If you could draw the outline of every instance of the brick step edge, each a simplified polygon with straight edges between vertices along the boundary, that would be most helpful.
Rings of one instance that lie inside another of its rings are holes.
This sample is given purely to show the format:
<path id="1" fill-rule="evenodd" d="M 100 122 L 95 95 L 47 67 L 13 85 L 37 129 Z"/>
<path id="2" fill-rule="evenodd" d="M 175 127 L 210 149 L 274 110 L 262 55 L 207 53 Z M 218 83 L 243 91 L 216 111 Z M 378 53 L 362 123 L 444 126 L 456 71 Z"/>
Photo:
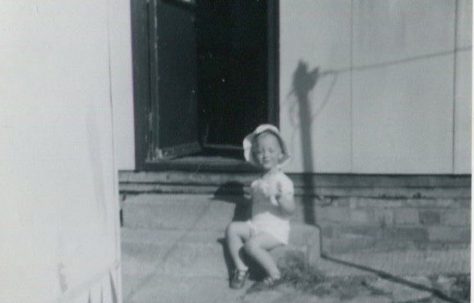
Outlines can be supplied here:
<path id="1" fill-rule="evenodd" d="M 467 187 L 425 188 L 399 188 L 389 187 L 385 188 L 371 187 L 309 187 L 295 187 L 295 195 L 299 196 L 318 197 L 369 197 L 390 199 L 391 198 L 471 198 L 471 189 Z M 119 185 L 119 190 L 121 194 L 140 194 L 145 193 L 168 194 L 213 194 L 218 193 L 222 195 L 242 195 L 246 189 L 241 186 L 235 185 L 226 186 L 200 185 L 186 185 L 180 184 L 176 185 L 168 184 L 142 183 L 125 183 L 121 182 Z"/>
<path id="2" fill-rule="evenodd" d="M 470 188 L 471 184 L 471 179 L 470 175 L 391 175 L 349 174 L 322 174 L 300 173 L 288 173 L 288 175 L 293 181 L 296 187 L 354 187 L 358 188 L 371 187 L 388 188 L 392 187 L 413 188 L 431 188 L 440 187 L 444 188 L 459 187 L 465 187 Z M 146 184 L 195 185 L 220 186 L 224 184 L 247 186 L 260 175 L 257 173 L 236 173 L 228 172 L 214 173 L 194 172 L 172 171 L 149 172 L 119 171 L 119 182 L 125 184 Z"/>

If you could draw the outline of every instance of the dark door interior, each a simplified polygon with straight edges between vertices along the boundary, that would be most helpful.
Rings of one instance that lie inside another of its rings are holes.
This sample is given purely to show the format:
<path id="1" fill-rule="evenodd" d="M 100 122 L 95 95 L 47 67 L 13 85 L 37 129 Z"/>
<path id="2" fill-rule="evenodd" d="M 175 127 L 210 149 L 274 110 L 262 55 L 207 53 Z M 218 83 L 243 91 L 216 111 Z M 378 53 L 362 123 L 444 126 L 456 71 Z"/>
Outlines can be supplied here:
<path id="1" fill-rule="evenodd" d="M 154 145 L 152 159 L 164 159 L 193 153 L 200 150 L 198 134 L 197 85 L 197 64 L 195 18 L 196 13 L 193 7 L 186 6 L 180 1 L 159 0 L 155 2 L 155 13 L 153 35 L 154 42 L 152 46 L 152 63 L 155 72 L 152 78 L 155 88 L 155 99 L 152 106 L 153 116 L 152 137 Z"/>
<path id="2" fill-rule="evenodd" d="M 277 88 L 278 70 L 277 47 L 278 1 L 248 0 L 228 0 L 224 1 L 202 0 L 133 0 L 132 4 L 132 26 L 137 168 L 141 169 L 164 160 L 192 154 L 233 156 L 242 157 L 241 143 L 245 135 L 253 130 L 259 124 L 269 122 L 277 124 Z"/>
<path id="3" fill-rule="evenodd" d="M 197 0 L 197 20 L 196 24 L 198 64 L 198 100 L 201 141 L 204 147 L 227 147 L 231 146 L 240 147 L 243 137 L 254 129 L 257 125 L 268 121 L 269 114 L 268 95 L 268 66 L 267 1 L 251 0 L 231 0 L 227 1 Z"/>

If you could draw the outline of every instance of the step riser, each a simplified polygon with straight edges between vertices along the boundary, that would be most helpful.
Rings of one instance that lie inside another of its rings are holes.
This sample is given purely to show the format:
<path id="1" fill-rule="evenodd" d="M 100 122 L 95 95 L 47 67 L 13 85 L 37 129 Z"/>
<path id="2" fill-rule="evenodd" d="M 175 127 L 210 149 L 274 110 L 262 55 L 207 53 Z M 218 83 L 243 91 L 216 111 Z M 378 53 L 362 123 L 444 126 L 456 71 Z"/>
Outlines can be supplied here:
<path id="1" fill-rule="evenodd" d="M 325 200 L 297 198 L 295 214 L 293 218 L 293 222 L 306 223 L 316 222 L 320 224 L 332 222 L 346 226 L 362 225 L 380 227 L 419 227 L 440 226 L 465 227 L 470 225 L 470 200 L 464 199 L 439 199 L 435 200 L 419 199 L 378 199 L 344 198 Z M 173 201 L 172 196 L 162 195 L 150 195 L 150 200 L 134 202 L 133 198 L 123 204 L 123 214 L 125 226 L 141 228 L 155 228 L 176 229 L 193 227 L 207 229 L 223 230 L 228 223 L 234 218 L 243 220 L 249 215 L 250 209 L 243 203 L 239 197 L 222 197 L 209 204 L 209 196 L 191 195 L 182 201 Z"/>
<path id="2" fill-rule="evenodd" d="M 301 188 L 296 187 L 295 194 L 300 196 L 321 197 L 356 197 L 379 198 L 470 198 L 471 190 L 465 187 L 455 188 L 376 188 L 332 187 L 319 187 L 315 188 L 311 187 Z M 240 187 L 234 187 L 220 188 L 219 186 L 207 185 L 190 185 L 192 184 L 180 185 L 157 184 L 151 183 L 120 183 L 120 193 L 125 194 L 158 193 L 165 194 L 213 194 L 219 191 L 225 194 L 240 194 L 244 190 Z"/>
<path id="3" fill-rule="evenodd" d="M 365 175 L 331 174 L 293 174 L 289 173 L 288 175 L 293 181 L 296 188 L 303 187 L 323 187 L 386 188 L 454 188 L 463 187 L 469 188 L 471 185 L 471 177 L 467 175 L 456 176 L 452 175 Z M 125 184 L 135 183 L 138 184 L 142 183 L 170 185 L 190 185 L 247 186 L 254 180 L 259 177 L 259 173 L 232 173 L 226 172 L 214 173 L 173 171 L 151 172 L 139 172 L 122 171 L 118 173 L 120 183 Z"/>

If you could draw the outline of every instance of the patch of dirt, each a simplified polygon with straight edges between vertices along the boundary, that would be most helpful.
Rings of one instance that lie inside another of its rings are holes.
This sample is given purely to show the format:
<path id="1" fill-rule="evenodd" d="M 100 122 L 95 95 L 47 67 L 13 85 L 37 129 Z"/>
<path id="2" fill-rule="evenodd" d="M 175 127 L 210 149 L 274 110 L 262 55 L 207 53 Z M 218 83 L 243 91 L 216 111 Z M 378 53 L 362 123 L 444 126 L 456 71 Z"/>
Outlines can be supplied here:
<path id="1" fill-rule="evenodd" d="M 247 294 L 255 294 L 262 291 L 279 291 L 283 293 L 291 289 L 296 291 L 301 294 L 323 298 L 327 297 L 332 298 L 336 298 L 342 301 L 349 301 L 352 299 L 360 297 L 370 297 L 391 298 L 397 302 L 397 294 L 386 291 L 382 288 L 374 287 L 374 282 L 382 280 L 382 278 L 370 276 L 329 277 L 316 268 L 306 265 L 300 255 L 286 256 L 284 264 L 279 264 L 282 275 L 281 281 L 276 285 L 272 287 L 268 287 L 259 282 L 257 282 L 247 290 Z M 451 275 L 438 275 L 425 277 L 432 291 L 426 290 L 433 295 L 421 300 L 410 301 L 410 303 L 429 303 L 458 302 L 462 303 L 470 301 L 470 274 L 453 274 Z"/>
<path id="2" fill-rule="evenodd" d="M 247 290 L 247 294 L 251 294 L 257 292 L 264 291 L 287 288 L 291 288 L 305 294 L 313 295 L 319 297 L 335 297 L 342 300 L 348 300 L 360 296 L 385 295 L 378 290 L 370 287 L 368 281 L 371 278 L 365 277 L 328 277 L 316 268 L 307 266 L 299 255 L 293 256 L 286 256 L 285 264 L 280 268 L 282 275 L 282 279 L 278 284 L 270 288 L 261 283 L 257 282 Z"/>

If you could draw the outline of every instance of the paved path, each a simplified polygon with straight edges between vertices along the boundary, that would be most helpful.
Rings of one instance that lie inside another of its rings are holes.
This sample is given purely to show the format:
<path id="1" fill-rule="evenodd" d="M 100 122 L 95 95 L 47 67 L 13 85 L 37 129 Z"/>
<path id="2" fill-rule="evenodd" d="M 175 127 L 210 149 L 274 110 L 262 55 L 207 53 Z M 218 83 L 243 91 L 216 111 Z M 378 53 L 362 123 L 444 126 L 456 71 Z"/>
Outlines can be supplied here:
<path id="1" fill-rule="evenodd" d="M 326 285 L 330 294 L 323 297 L 322 293 L 298 290 L 285 284 L 276 289 L 253 292 L 248 292 L 253 280 L 242 290 L 231 290 L 228 286 L 228 269 L 222 244 L 224 227 L 231 219 L 234 212 L 234 204 L 224 202 L 214 203 L 212 198 L 183 195 L 177 195 L 161 200 L 148 196 L 137 196 L 129 200 L 124 213 L 126 224 L 122 229 L 122 262 L 124 303 L 149 303 L 162 302 L 171 303 L 230 302 L 243 303 L 314 302 L 333 303 L 344 302 L 361 303 L 372 302 L 376 303 L 395 302 L 463 302 L 455 299 L 450 290 L 456 282 L 452 275 L 467 274 L 470 270 L 470 258 L 469 249 L 448 249 L 433 251 L 412 250 L 378 253 L 350 253 L 330 256 L 321 260 L 316 267 L 327 277 Z M 360 277 L 366 283 L 362 286 L 346 282 L 349 277 Z"/>
<path id="2" fill-rule="evenodd" d="M 425 290 L 436 287 L 425 277 L 442 273 L 467 273 L 469 269 L 469 250 L 436 251 L 430 252 L 410 251 L 386 253 L 356 254 L 348 254 L 322 259 L 319 268 L 329 277 L 364 276 L 375 287 L 385 291 L 385 295 L 378 295 L 363 293 L 354 298 L 341 299 L 336 296 L 322 298 L 286 287 L 275 290 L 246 294 L 247 289 L 236 291 L 228 288 L 226 264 L 223 256 L 221 244 L 216 241 L 219 236 L 219 232 L 167 231 L 138 231 L 124 228 L 122 232 L 122 244 L 124 303 L 178 302 L 182 303 L 191 302 L 316 302 L 407 302 L 414 301 L 402 298 L 427 298 L 433 295 Z M 254 282 L 249 280 L 248 287 Z M 387 278 L 382 280 L 380 276 Z"/>

